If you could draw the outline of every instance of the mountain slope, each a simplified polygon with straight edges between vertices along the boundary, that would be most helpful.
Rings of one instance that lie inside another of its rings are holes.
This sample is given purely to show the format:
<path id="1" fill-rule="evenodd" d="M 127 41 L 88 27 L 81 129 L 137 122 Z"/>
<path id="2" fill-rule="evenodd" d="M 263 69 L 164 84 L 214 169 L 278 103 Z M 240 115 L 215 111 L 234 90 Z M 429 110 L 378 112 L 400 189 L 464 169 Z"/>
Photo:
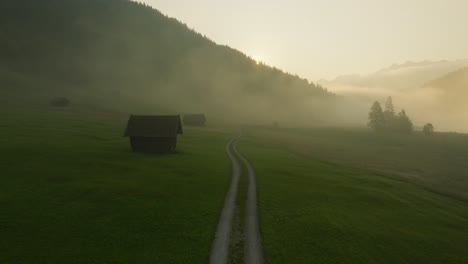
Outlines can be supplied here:
<path id="1" fill-rule="evenodd" d="M 468 67 L 466 67 L 450 73 L 440 78 L 431 81 L 426 84 L 425 87 L 433 87 L 437 88 L 442 89 L 448 93 L 464 92 L 468 92 Z"/>
<path id="2" fill-rule="evenodd" d="M 44 100 L 52 96 L 70 96 L 72 100 L 104 106 L 126 111 L 145 111 L 152 112 L 156 109 L 179 112 L 192 111 L 212 112 L 224 117 L 231 116 L 261 120 L 268 116 L 280 120 L 301 113 L 309 120 L 314 120 L 313 115 L 334 98 L 327 91 L 303 79 L 263 65 L 258 65 L 244 54 L 225 46 L 220 46 L 178 22 L 147 6 L 126 0 L 46 0 L 42 1 L 28 0 L 5 0 L 0 3 L 0 69 L 2 90 L 11 98 L 16 95 L 23 100 L 25 94 L 34 98 Z M 280 108 L 290 110 L 286 115 Z"/>
<path id="3" fill-rule="evenodd" d="M 442 104 L 444 104 L 446 108 L 456 111 L 460 110 L 462 108 L 468 110 L 466 106 L 466 98 L 468 98 L 468 67 L 450 73 L 440 78 L 431 81 L 424 85 L 423 89 L 431 89 L 439 91 L 440 95 L 439 98 Z"/>
<path id="4" fill-rule="evenodd" d="M 420 87 L 410 90 L 401 94 L 402 97 L 406 97 L 407 104 L 412 106 L 413 110 L 420 118 L 434 123 L 436 127 L 442 130 L 459 131 L 468 131 L 468 118 L 466 114 L 468 111 L 468 106 L 465 99 L 468 98 L 468 67 L 466 67 L 449 73 L 441 77 L 430 81 Z"/>

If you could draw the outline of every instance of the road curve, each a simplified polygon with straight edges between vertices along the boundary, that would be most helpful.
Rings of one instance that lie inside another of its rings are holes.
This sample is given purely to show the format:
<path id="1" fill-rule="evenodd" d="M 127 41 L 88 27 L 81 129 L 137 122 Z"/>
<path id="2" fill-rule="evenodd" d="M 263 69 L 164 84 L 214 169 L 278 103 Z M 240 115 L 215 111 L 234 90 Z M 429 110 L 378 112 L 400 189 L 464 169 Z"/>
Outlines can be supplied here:
<path id="1" fill-rule="evenodd" d="M 243 155 L 238 152 L 236 145 L 233 146 L 234 151 L 243 163 L 247 169 L 249 182 L 248 187 L 248 191 L 246 205 L 246 220 L 245 241 L 245 263 L 250 264 L 260 264 L 264 263 L 262 244 L 258 218 L 257 197 L 257 193 L 256 176 L 255 172 L 253 168 L 249 162 Z"/>
<path id="2" fill-rule="evenodd" d="M 231 160 L 232 164 L 232 178 L 230 186 L 224 202 L 224 207 L 223 207 L 214 240 L 210 257 L 210 264 L 223 264 L 227 263 L 229 250 L 230 236 L 232 228 L 232 221 L 233 219 L 239 180 L 241 173 L 241 168 L 240 164 L 232 152 L 232 147 L 237 141 L 237 139 L 233 139 L 227 143 L 225 147 L 225 151 Z"/>

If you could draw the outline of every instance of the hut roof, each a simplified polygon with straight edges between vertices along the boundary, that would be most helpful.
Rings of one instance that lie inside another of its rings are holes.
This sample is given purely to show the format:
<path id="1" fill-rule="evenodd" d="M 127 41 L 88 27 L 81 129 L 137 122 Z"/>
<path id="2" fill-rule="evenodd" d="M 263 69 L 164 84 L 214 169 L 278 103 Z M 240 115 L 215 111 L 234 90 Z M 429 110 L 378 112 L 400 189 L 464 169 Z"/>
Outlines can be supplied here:
<path id="1" fill-rule="evenodd" d="M 182 127 L 181 123 L 180 116 L 176 115 L 172 116 L 147 116 L 131 115 L 128 121 L 128 124 L 124 136 L 127 137 L 174 137 L 178 134 L 182 134 Z"/>

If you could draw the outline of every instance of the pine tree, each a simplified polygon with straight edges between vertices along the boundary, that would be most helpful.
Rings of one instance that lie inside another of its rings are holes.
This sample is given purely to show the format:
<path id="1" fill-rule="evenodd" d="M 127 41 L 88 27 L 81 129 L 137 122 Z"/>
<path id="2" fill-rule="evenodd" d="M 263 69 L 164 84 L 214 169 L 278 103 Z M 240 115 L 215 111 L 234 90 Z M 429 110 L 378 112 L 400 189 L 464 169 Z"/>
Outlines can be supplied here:
<path id="1" fill-rule="evenodd" d="M 395 129 L 396 124 L 396 116 L 392 97 L 389 96 L 387 99 L 385 106 L 384 116 L 386 125 L 388 131 L 391 131 Z"/>
<path id="2" fill-rule="evenodd" d="M 384 131 L 385 127 L 385 119 L 383 111 L 381 106 L 379 102 L 377 100 L 372 106 L 370 111 L 369 114 L 369 119 L 368 126 L 374 130 L 375 132 L 379 132 Z"/>
<path id="3" fill-rule="evenodd" d="M 391 96 L 390 95 L 387 99 L 385 107 L 385 113 L 392 114 L 390 115 L 395 115 L 394 105 L 393 104 L 393 100 Z"/>
<path id="4" fill-rule="evenodd" d="M 412 133 L 414 129 L 412 121 L 410 120 L 405 111 L 406 110 L 402 110 L 398 115 L 395 129 L 400 132 L 408 134 Z"/>

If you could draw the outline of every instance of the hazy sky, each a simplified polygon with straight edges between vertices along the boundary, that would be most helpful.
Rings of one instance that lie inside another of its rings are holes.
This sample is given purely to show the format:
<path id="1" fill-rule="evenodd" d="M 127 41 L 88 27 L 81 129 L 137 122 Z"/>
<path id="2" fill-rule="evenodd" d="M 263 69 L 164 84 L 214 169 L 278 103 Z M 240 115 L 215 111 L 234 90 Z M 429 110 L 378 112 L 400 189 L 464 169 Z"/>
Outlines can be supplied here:
<path id="1" fill-rule="evenodd" d="M 174 17 L 220 44 L 226 44 L 251 56 L 257 57 L 269 64 L 310 79 L 330 78 L 342 74 L 371 72 L 394 63 L 424 60 L 459 59 L 468 58 L 468 0 L 288 0 L 164 0 L 143 0 L 170 17 Z"/>

